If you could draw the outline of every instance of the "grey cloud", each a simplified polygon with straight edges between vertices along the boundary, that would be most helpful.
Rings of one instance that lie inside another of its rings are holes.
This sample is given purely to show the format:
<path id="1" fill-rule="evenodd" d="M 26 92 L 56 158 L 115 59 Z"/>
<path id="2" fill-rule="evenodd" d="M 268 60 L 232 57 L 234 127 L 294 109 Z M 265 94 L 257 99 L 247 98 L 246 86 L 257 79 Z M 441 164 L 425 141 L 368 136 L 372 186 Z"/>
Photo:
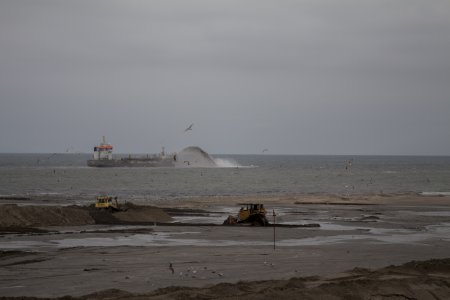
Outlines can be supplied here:
<path id="1" fill-rule="evenodd" d="M 173 151 L 190 144 L 206 145 L 208 152 L 219 153 L 257 153 L 268 146 L 274 153 L 353 154 L 450 154 L 450 142 L 446 137 L 450 122 L 449 80 L 450 76 L 450 3 L 444 0 L 318 1 L 109 1 L 9 1 L 0 2 L 0 126 L 1 151 L 20 151 L 33 145 L 33 151 L 62 151 L 68 142 L 87 152 L 101 135 L 108 135 L 123 152 L 158 151 L 162 143 Z M 196 131 L 189 135 L 180 134 L 185 125 L 196 122 Z"/>

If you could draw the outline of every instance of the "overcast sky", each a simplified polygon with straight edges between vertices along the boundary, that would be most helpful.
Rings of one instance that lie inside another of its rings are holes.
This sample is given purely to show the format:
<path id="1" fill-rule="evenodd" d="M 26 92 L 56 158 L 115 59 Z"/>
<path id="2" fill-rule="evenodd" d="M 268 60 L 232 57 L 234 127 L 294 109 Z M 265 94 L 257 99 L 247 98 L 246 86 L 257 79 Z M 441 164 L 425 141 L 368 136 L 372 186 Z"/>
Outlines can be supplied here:
<path id="1" fill-rule="evenodd" d="M 267 154 L 315 154 L 450 155 L 450 0 L 160 0 L 86 1 L 0 0 L 0 152 L 66 152 L 90 152 L 104 134 L 120 153 L 154 153 L 165 145 L 167 151 L 177 151 L 189 145 L 196 145 L 213 154 L 257 154 L 268 148 Z M 193 122 L 193 131 L 182 132 Z"/>

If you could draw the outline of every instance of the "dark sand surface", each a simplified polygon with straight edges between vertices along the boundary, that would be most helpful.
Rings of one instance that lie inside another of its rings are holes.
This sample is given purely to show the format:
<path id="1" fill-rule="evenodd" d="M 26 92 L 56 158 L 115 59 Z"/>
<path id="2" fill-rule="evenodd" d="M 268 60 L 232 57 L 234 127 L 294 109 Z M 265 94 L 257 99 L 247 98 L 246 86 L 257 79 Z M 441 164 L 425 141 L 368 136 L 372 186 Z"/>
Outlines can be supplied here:
<path id="1" fill-rule="evenodd" d="M 224 197 L 181 199 L 166 206 L 172 222 L 189 222 L 191 226 L 169 226 L 151 225 L 150 210 L 145 214 L 147 219 L 141 225 L 115 224 L 65 224 L 20 230 L 4 225 L 0 237 L 0 296 L 60 297 L 66 295 L 78 297 L 102 291 L 89 299 L 142 298 L 136 294 L 149 294 L 144 298 L 159 299 L 203 298 L 208 299 L 272 299 L 276 297 L 283 299 L 369 299 L 450 299 L 449 267 L 450 247 L 450 198 L 409 194 L 392 195 L 362 195 L 347 197 L 319 195 L 309 196 L 261 197 Z M 314 228 L 276 228 L 276 247 L 274 251 L 272 227 L 232 226 L 192 226 L 192 224 L 220 223 L 231 213 L 237 213 L 239 202 L 265 202 L 267 208 L 277 214 L 277 223 L 290 224 L 321 224 Z M 431 259 L 441 259 L 420 263 L 413 263 L 397 268 L 384 268 L 391 265 L 399 265 L 412 261 L 425 261 Z M 24 227 L 36 227 L 26 221 Z M 0 207 L 0 213 L 6 211 Z M 109 290 L 118 289 L 124 292 Z"/>

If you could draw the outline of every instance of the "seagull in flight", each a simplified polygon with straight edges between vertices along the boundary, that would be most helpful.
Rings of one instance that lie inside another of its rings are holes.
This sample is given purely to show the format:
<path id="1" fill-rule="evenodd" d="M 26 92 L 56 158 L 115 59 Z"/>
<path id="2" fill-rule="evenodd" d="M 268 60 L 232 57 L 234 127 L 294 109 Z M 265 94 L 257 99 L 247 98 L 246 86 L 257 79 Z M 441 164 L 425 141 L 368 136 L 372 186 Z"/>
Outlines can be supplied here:
<path id="1" fill-rule="evenodd" d="M 262 150 L 262 153 L 267 152 L 269 150 L 266 148 Z"/>
<path id="2" fill-rule="evenodd" d="M 194 124 L 193 122 L 191 125 L 184 130 L 184 132 L 188 132 L 186 131 L 192 130 L 192 128 Z"/>

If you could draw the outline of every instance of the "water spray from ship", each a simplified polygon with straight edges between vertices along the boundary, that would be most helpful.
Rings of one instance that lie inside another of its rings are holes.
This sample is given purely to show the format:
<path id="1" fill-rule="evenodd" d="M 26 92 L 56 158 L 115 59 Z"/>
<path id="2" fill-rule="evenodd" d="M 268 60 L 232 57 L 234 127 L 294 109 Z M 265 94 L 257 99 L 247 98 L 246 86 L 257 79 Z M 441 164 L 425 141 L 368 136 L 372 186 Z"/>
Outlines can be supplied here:
<path id="1" fill-rule="evenodd" d="M 213 158 L 214 161 L 217 167 L 222 168 L 236 168 L 245 167 L 241 165 L 236 161 L 236 160 L 228 158 Z"/>

